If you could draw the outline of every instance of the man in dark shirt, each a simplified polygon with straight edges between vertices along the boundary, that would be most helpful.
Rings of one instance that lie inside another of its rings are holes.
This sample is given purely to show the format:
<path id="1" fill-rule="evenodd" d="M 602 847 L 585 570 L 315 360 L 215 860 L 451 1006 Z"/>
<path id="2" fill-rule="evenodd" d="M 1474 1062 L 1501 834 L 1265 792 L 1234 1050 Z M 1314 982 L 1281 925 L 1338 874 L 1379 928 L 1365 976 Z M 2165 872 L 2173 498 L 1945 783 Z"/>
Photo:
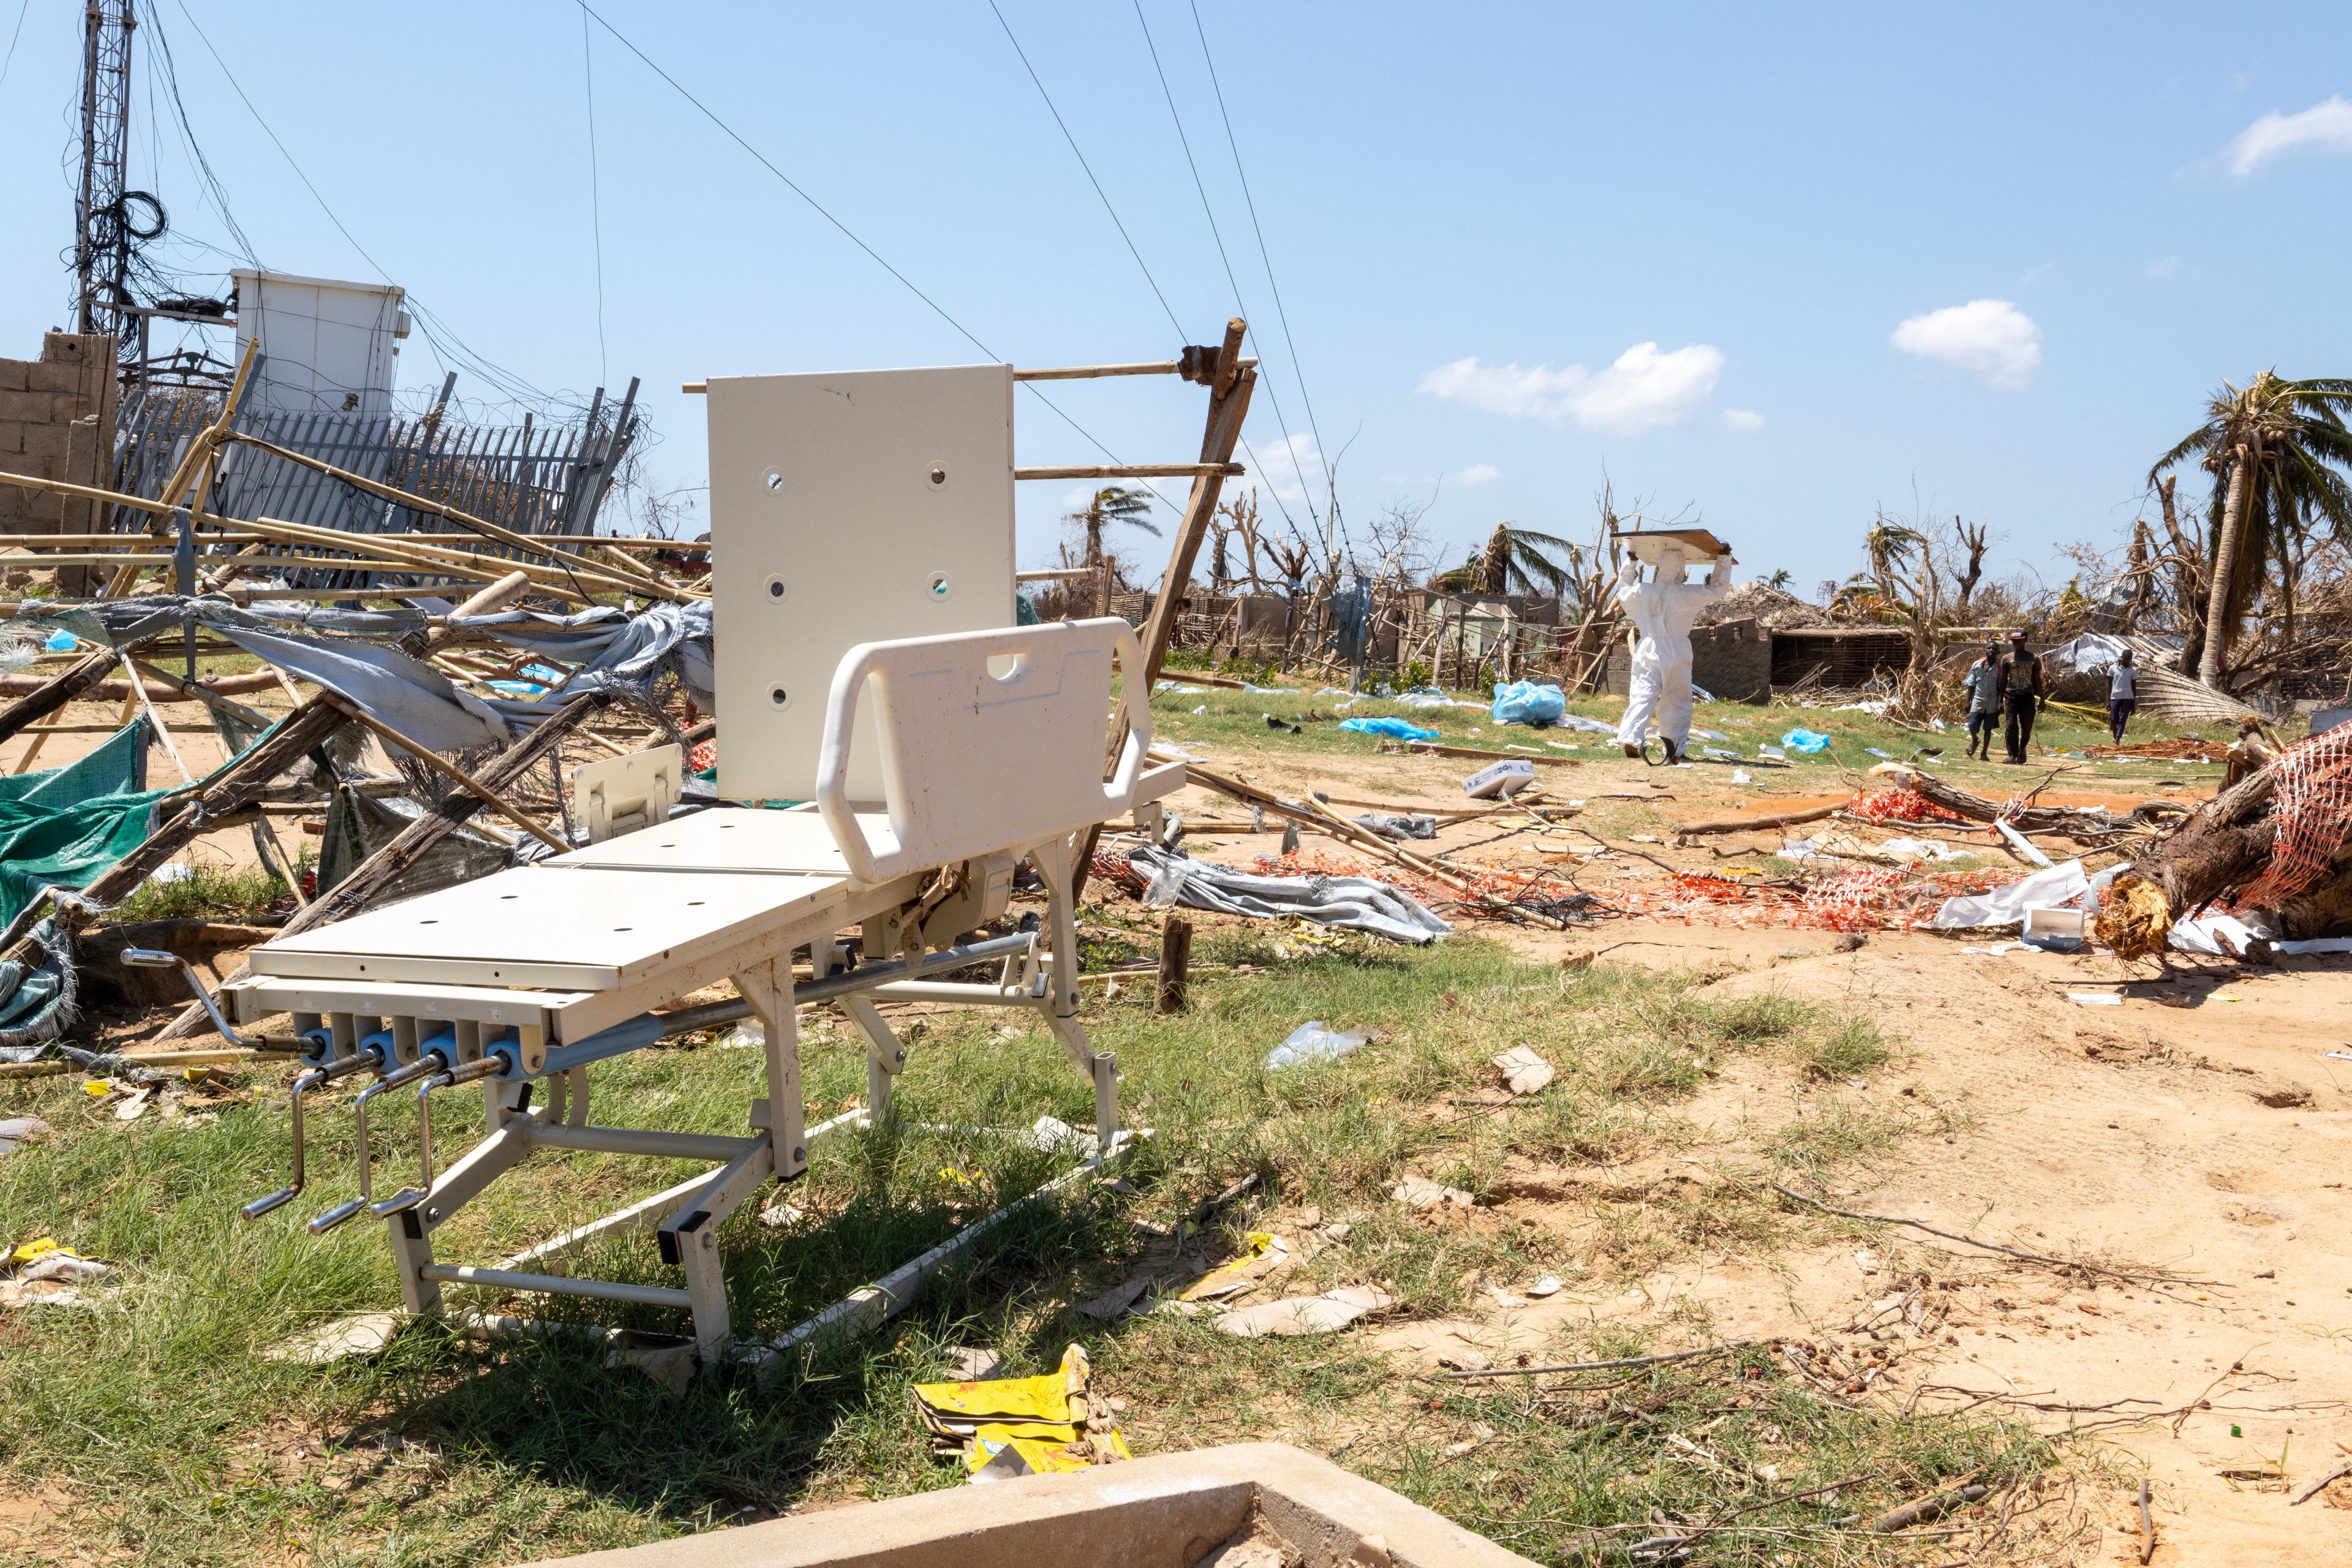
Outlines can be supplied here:
<path id="1" fill-rule="evenodd" d="M 2000 675 L 2005 716 L 2004 735 L 2008 762 L 2012 764 L 2024 764 L 2035 717 L 2045 699 L 2042 668 L 2039 658 L 2028 649 L 2024 630 L 2011 632 L 2010 652 L 2000 659 Z"/>

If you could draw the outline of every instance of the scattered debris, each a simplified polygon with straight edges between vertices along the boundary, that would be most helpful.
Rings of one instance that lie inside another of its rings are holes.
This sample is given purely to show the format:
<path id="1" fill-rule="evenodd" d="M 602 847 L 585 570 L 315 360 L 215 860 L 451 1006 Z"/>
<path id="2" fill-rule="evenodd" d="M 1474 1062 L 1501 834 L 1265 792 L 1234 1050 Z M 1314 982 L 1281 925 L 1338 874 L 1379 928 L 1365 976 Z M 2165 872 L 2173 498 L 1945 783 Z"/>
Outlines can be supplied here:
<path id="1" fill-rule="evenodd" d="M 1328 1333 L 1339 1331 L 1370 1313 L 1386 1309 L 1393 1300 L 1384 1292 L 1370 1286 L 1343 1287 L 1317 1296 L 1285 1299 L 1231 1310 L 1215 1320 L 1218 1331 L 1240 1337 L 1285 1336 Z"/>
<path id="2" fill-rule="evenodd" d="M 48 1123 L 35 1116 L 0 1120 L 0 1157 L 15 1152 L 21 1145 L 49 1134 L 53 1131 Z"/>
<path id="3" fill-rule="evenodd" d="M 1291 1260 L 1292 1247 L 1287 1238 L 1269 1233 L 1254 1231 L 1247 1236 L 1244 1256 L 1205 1275 L 1181 1292 L 1181 1300 L 1187 1301 L 1209 1300 L 1239 1292 Z"/>
<path id="4" fill-rule="evenodd" d="M 60 1247 L 52 1237 L 42 1236 L 17 1245 L 0 1258 L 0 1309 L 34 1305 L 81 1307 L 94 1305 L 100 1297 L 84 1292 L 82 1286 L 110 1272 L 113 1266 Z"/>
<path id="5" fill-rule="evenodd" d="M 1150 1287 L 1152 1280 L 1150 1275 L 1141 1275 L 1118 1285 L 1076 1307 L 1078 1312 L 1103 1321 L 1112 1321 L 1126 1314 Z"/>
<path id="6" fill-rule="evenodd" d="M 1263 1064 L 1264 1071 L 1278 1071 L 1303 1065 L 1336 1060 L 1371 1042 L 1372 1034 L 1366 1030 L 1335 1031 L 1323 1020 L 1311 1020 L 1297 1028 L 1268 1054 Z"/>
<path id="7" fill-rule="evenodd" d="M 1081 1345 L 1069 1344 L 1055 1373 L 1032 1378 L 972 1380 L 914 1385 L 911 1393 L 917 1415 L 934 1437 L 933 1450 L 960 1453 L 971 1482 L 989 1482 L 1024 1475 L 1074 1471 L 1132 1458 L 1118 1430 L 1112 1404 L 1091 1392 L 1091 1365 Z"/>
<path id="8" fill-rule="evenodd" d="M 1414 1209 L 1428 1210 L 1451 1206 L 1467 1210 L 1475 1206 L 1475 1199 L 1470 1193 L 1437 1183 L 1421 1176 L 1407 1174 L 1392 1191 L 1392 1198 Z"/>
<path id="9" fill-rule="evenodd" d="M 1526 1294 L 1534 1298 L 1547 1298 L 1557 1293 L 1563 1289 L 1563 1282 L 1556 1276 L 1549 1273 L 1541 1276 L 1526 1289 Z"/>
<path id="10" fill-rule="evenodd" d="M 268 1360 L 320 1366 L 342 1360 L 374 1356 L 389 1344 L 404 1321 L 404 1314 L 388 1310 L 348 1315 L 316 1325 L 263 1351 L 262 1355 Z"/>
<path id="11" fill-rule="evenodd" d="M 1512 1047 L 1493 1058 L 1491 1063 L 1502 1071 L 1506 1086 L 1514 1096 L 1533 1095 L 1551 1082 L 1556 1073 L 1552 1065 L 1529 1047 L 1522 1045 Z"/>

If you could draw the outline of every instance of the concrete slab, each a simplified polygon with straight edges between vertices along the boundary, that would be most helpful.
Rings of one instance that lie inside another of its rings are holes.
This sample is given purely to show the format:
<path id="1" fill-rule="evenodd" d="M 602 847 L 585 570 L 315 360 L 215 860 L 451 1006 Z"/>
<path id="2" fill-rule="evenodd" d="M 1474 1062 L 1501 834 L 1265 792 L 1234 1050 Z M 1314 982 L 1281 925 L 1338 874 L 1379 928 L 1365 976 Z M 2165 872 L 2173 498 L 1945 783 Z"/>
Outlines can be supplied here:
<path id="1" fill-rule="evenodd" d="M 1295 1549 L 1303 1568 L 1529 1568 L 1529 1561 L 1319 1457 L 1286 1445 L 1250 1443 L 1141 1459 L 1069 1475 L 1033 1477 L 982 1486 L 966 1486 L 635 1547 L 556 1560 L 571 1568 L 1190 1568 L 1253 1525 Z"/>

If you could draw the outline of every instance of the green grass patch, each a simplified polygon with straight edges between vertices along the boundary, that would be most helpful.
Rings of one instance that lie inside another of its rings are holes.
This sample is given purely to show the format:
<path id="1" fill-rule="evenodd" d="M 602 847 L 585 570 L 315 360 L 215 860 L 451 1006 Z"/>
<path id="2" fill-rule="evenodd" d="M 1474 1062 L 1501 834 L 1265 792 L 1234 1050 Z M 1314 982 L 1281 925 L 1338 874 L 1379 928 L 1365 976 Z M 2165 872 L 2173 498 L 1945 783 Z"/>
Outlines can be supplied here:
<path id="1" fill-rule="evenodd" d="M 234 1205 L 279 1184 L 289 1160 L 283 1072 L 254 1072 L 248 1099 L 202 1116 L 119 1123 L 70 1078 L 0 1083 L 0 1113 L 42 1115 L 57 1133 L 8 1157 L 0 1186 L 0 1239 L 42 1235 L 118 1264 L 117 1292 L 91 1310 L 22 1310 L 0 1319 L 0 1475 L 20 1489 L 62 1479 L 76 1504 L 28 1552 L 155 1563 L 475 1564 L 628 1544 L 789 1506 L 957 1485 L 961 1472 L 925 1451 L 905 1390 L 942 1372 L 948 1344 L 994 1346 L 1015 1373 L 1048 1370 L 1072 1338 L 1086 1342 L 1143 1451 L 1276 1434 L 1309 1443 L 1539 1558 L 1583 1529 L 1754 1494 L 1673 1461 L 1657 1445 L 1678 1423 L 1718 1421 L 1707 1441 L 1745 1444 L 1775 1426 L 1792 1482 L 1874 1455 L 1871 1502 L 1965 1468 L 2041 1463 L 2005 1427 L 1915 1425 L 1892 1440 L 1769 1371 L 1643 1380 L 1587 1424 L 1571 1403 L 1519 1410 L 1519 1394 L 1401 1380 L 1354 1335 L 1333 1341 L 1241 1342 L 1164 1315 L 1107 1328 L 1068 1310 L 1137 1268 L 1153 1233 L 1247 1171 L 1272 1202 L 1317 1205 L 1352 1232 L 1298 1268 L 1307 1285 L 1380 1281 L 1409 1313 L 1456 1311 L 1477 1282 L 1576 1265 L 1569 1240 L 1503 1226 L 1432 1227 L 1386 1197 L 1403 1170 L 1483 1190 L 1511 1157 L 1612 1159 L 1689 1136 L 1675 1107 L 1740 1053 L 1778 1053 L 1824 1034 L 1827 1015 L 1778 997 L 1703 1002 L 1685 976 L 1530 965 L 1475 937 L 1421 950 L 1255 929 L 1203 931 L 1203 961 L 1267 963 L 1274 974 L 1201 974 L 1185 1015 L 1150 1012 L 1147 986 L 1087 1011 L 1089 1030 L 1119 1058 L 1129 1124 L 1153 1128 L 1119 1175 L 1021 1210 L 887 1331 L 777 1378 L 699 1377 L 680 1395 L 561 1338 L 488 1346 L 421 1324 L 376 1359 L 304 1368 L 260 1353 L 303 1327 L 399 1300 L 383 1235 L 365 1219 L 314 1239 L 300 1223 L 354 1190 L 346 1095 L 324 1096 L 312 1122 L 310 1186 L 292 1208 L 246 1225 Z M 889 1125 L 817 1148 L 807 1177 L 744 1206 L 721 1237 L 738 1332 L 772 1335 L 1066 1168 L 1066 1159 L 982 1128 L 1025 1129 L 1043 1113 L 1087 1126 L 1092 1095 L 1028 1016 L 980 1011 L 923 1019 Z M 436 1236 L 444 1259 L 486 1263 L 677 1180 L 696 1167 L 607 1155 L 536 1155 Z M 760 1086 L 761 1053 L 709 1043 L 625 1056 L 593 1069 L 594 1121 L 733 1134 Z M 1764 1247 L 1776 1237 L 1769 1205 L 1692 1200 L 1652 1209 L 1641 1247 Z M 803 1037 L 806 1096 L 825 1115 L 865 1087 L 863 1043 L 846 1022 L 813 1015 Z M 1268 1074 L 1264 1055 L 1307 1018 L 1379 1030 L 1377 1041 L 1340 1061 Z M 676 1332 L 684 1318 L 656 1309 L 452 1295 L 488 1309 Z M 1554 1084 L 1508 1114 L 1491 1114 L 1494 1054 L 1524 1043 L 1559 1066 Z M 410 1180 L 417 1152 L 405 1095 L 374 1117 L 380 1190 Z M 646 1237 L 593 1246 L 575 1268 L 604 1278 L 676 1283 Z M 245 908 L 203 870 L 139 918 Z M 437 1157 L 456 1159 L 479 1133 L 458 1095 L 436 1115 Z M 1462 1464 L 1440 1463 L 1454 1429 L 1480 1421 L 1502 1433 Z M 1217 1221 L 1212 1250 L 1259 1221 L 1245 1209 Z M 1122 921 L 1090 910 L 1107 952 L 1127 947 Z M 1806 1149 L 1828 1159 L 1827 1110 L 1809 1119 Z M 766 1203 L 800 1210 L 787 1224 L 760 1222 Z"/>

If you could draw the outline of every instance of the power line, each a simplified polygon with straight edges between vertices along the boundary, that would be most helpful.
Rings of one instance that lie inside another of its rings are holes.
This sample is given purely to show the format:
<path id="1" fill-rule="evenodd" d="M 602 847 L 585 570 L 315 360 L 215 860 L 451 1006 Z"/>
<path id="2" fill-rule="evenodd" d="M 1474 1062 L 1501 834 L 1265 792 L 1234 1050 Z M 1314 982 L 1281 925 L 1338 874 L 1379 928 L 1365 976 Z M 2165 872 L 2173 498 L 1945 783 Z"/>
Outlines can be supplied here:
<path id="1" fill-rule="evenodd" d="M 1029 59 L 995 0 L 988 0 L 992 9 L 1024 68 L 1120 235 L 1176 331 L 1181 343 L 1185 332 L 1136 245 Z"/>
<path id="2" fill-rule="evenodd" d="M 1238 310 L 1246 321 L 1251 314 L 1244 302 L 1219 228 L 1171 89 L 1139 0 L 1134 0 L 1134 7 L 1158 76 L 1206 216 Z M 1274 382 L 1269 378 L 1265 385 L 1293 463 L 1297 467 L 1295 445 L 1291 445 L 1286 416 L 1283 413 Z M 1316 510 L 1311 487 L 1304 491 L 1310 520 L 1320 526 L 1321 519 Z M 1317 440 L 1318 462 L 1322 461 L 1319 437 Z"/>
<path id="3" fill-rule="evenodd" d="M 601 201 L 593 93 L 592 35 L 584 10 L 582 19 L 592 209 L 592 231 L 595 261 L 596 314 L 600 357 L 600 384 L 609 384 L 609 366 L 605 335 L 604 273 L 602 260 L 601 223 Z"/>
<path id="4" fill-rule="evenodd" d="M 445 370 L 451 357 L 509 398 L 553 406 L 562 402 L 475 353 L 412 293 L 404 289 L 406 303 Z M 387 284 L 394 282 L 390 274 L 352 234 L 256 107 L 183 0 L 174 0 L 241 101 L 331 223 L 352 247 Z"/>
<path id="5" fill-rule="evenodd" d="M 31 0 L 24 0 L 13 31 L 5 58 L 0 60 L 0 84 L 5 84 L 9 68 L 13 64 L 13 59 Z"/>
<path id="6" fill-rule="evenodd" d="M 819 202 L 591 6 L 586 0 L 578 0 L 582 10 L 709 121 L 810 207 L 992 362 L 1006 363 L 1003 359 Z M 1123 460 L 1032 384 L 1022 384 L 1029 393 L 1115 465 Z M 1181 511 L 1148 486 L 1145 492 L 1173 510 Z"/>
<path id="7" fill-rule="evenodd" d="M 1242 163 L 1234 132 L 1199 12 L 1197 0 L 1189 1 L 1234 160 L 1275 302 L 1290 359 L 1320 458 L 1324 449 L 1303 370 L 1303 363 L 1297 353 L 1254 200 Z"/>

